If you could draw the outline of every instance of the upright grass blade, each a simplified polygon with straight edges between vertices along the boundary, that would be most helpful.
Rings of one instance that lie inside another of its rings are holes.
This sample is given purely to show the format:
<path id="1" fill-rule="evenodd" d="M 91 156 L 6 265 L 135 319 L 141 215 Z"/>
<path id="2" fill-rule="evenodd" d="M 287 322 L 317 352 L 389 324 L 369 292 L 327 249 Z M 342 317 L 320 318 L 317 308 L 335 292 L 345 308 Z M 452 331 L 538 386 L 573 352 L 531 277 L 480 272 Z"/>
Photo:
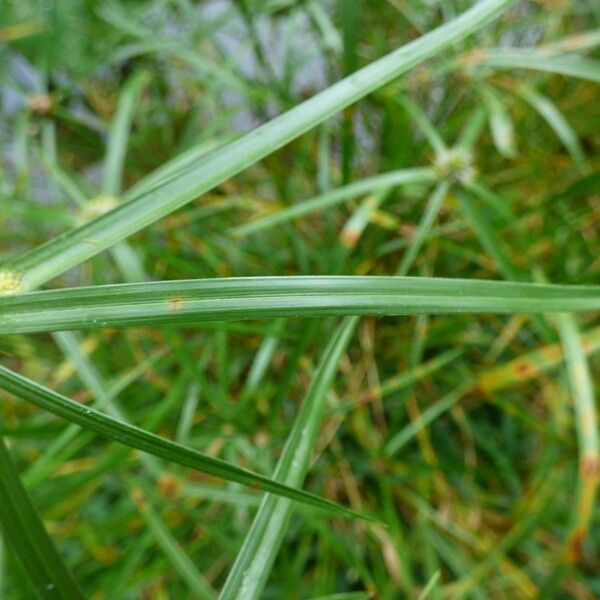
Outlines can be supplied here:
<path id="1" fill-rule="evenodd" d="M 134 75 L 126 84 L 120 96 L 115 117 L 111 125 L 103 172 L 102 194 L 117 196 L 121 190 L 121 183 L 127 145 L 135 108 L 141 93 L 149 78 L 149 73 L 141 72 Z"/>
<path id="2" fill-rule="evenodd" d="M 583 543 L 587 535 L 594 509 L 597 492 L 600 484 L 600 443 L 598 427 L 599 423 L 595 403 L 594 388 L 588 364 L 574 317 L 570 314 L 560 314 L 555 317 L 564 352 L 576 417 L 580 470 L 580 485 L 578 505 L 574 524 L 565 546 L 565 557 L 568 563 L 575 563 L 581 560 L 583 553 Z"/>
<path id="3" fill-rule="evenodd" d="M 420 594 L 417 600 L 426 600 L 430 595 L 430 594 L 437 584 L 441 576 L 441 571 L 437 570 L 430 579 Z"/>
<path id="4" fill-rule="evenodd" d="M 448 148 L 442 137 L 421 107 L 415 103 L 407 96 L 394 96 L 394 98 L 409 114 L 411 118 L 416 124 L 423 134 L 434 151 L 437 158 L 448 152 Z"/>
<path id="5" fill-rule="evenodd" d="M 435 189 L 426 206 L 422 217 L 409 247 L 403 256 L 397 272 L 398 275 L 406 275 L 409 271 L 425 240 L 441 208 L 443 202 L 447 195 L 451 185 L 446 181 L 441 181 Z"/>
<path id="6" fill-rule="evenodd" d="M 386 315 L 484 313 L 543 313 L 598 310 L 600 306 L 600 287 L 417 277 L 339 276 L 221 278 L 100 286 L 34 292 L 0 297 L 0 334 L 146 325 L 187 325 L 204 321 L 294 316 L 307 317 L 330 315 Z"/>
<path id="7" fill-rule="evenodd" d="M 126 197 L 126 202 L 88 223 L 35 249 L 12 260 L 3 267 L 5 282 L 0 291 L 6 293 L 35 288 L 161 218 L 243 170 L 366 95 L 484 26 L 517 1 L 515 0 L 481 0 L 460 16 L 383 57 L 250 133 L 220 149 L 140 196 Z"/>
<path id="8" fill-rule="evenodd" d="M 200 471 L 211 475 L 254 487 L 299 501 L 307 505 L 361 518 L 356 512 L 307 492 L 293 488 L 252 472 L 211 457 L 153 434 L 134 426 L 118 421 L 84 405 L 79 404 L 20 375 L 0 366 L 0 388 L 5 390 L 39 407 L 108 438 L 130 447 L 138 449 L 153 455 Z"/>
<path id="9" fill-rule="evenodd" d="M 344 320 L 335 333 L 323 354 L 320 364 L 288 438 L 283 452 L 279 460 L 273 476 L 275 480 L 293 486 L 300 485 L 304 479 L 308 470 L 318 431 L 326 404 L 327 394 L 337 370 L 339 361 L 357 325 L 358 318 L 354 317 Z M 260 597 L 286 532 L 286 524 L 291 514 L 292 504 L 288 501 L 266 494 L 219 597 L 222 600 L 244 599 L 251 600 Z"/>
<path id="10" fill-rule="evenodd" d="M 141 72 L 132 76 L 126 84 L 120 96 L 109 134 L 103 169 L 102 194 L 110 198 L 114 198 L 114 203 L 117 204 L 117 197 L 121 193 L 122 177 L 130 131 L 134 116 L 134 112 L 140 96 L 149 78 L 149 73 Z M 142 281 L 146 279 L 141 261 L 133 249 L 125 242 L 119 242 L 111 248 L 112 255 L 120 267 L 121 271 L 127 275 L 127 281 Z"/>
<path id="11" fill-rule="evenodd" d="M 361 22 L 362 0 L 338 0 L 338 10 L 341 14 L 343 41 L 343 69 L 344 75 L 349 75 L 356 70 L 358 63 L 358 55 L 357 51 L 358 41 L 358 30 Z M 356 143 L 354 128 L 354 110 L 351 108 L 343 112 L 341 131 L 341 144 L 342 182 L 345 184 L 350 182 Z"/>
<path id="12" fill-rule="evenodd" d="M 173 537 L 163 521 L 148 500 L 151 490 L 141 482 L 128 481 L 126 485 L 135 504 L 147 525 L 163 550 L 168 556 L 180 575 L 186 582 L 194 597 L 204 600 L 211 600 L 216 599 L 217 595 L 208 581 L 198 571 L 190 558 Z"/>
<path id="13" fill-rule="evenodd" d="M 490 208 L 496 212 L 499 218 L 503 220 L 507 226 L 514 227 L 518 227 L 519 223 L 515 221 L 512 211 L 508 205 L 506 198 L 497 194 L 486 186 L 481 180 L 472 180 L 464 183 L 465 188 L 470 191 L 481 200 Z M 472 208 L 468 218 L 473 221 L 476 217 Z M 463 210 L 470 210 L 463 201 Z M 486 249 L 490 243 L 486 241 Z M 480 237 L 481 242 L 484 238 Z"/>
<path id="14" fill-rule="evenodd" d="M 506 158 L 515 158 L 517 154 L 514 129 L 512 121 L 506 107 L 501 99 L 491 86 L 481 85 L 479 89 L 487 109 L 492 139 L 499 153 Z"/>
<path id="15" fill-rule="evenodd" d="M 38 596 L 51 599 L 76 600 L 85 598 L 82 592 L 60 556 L 21 482 L 4 441 L 0 436 L 0 521 L 3 535 L 20 560 Z"/>
<path id="16" fill-rule="evenodd" d="M 470 223 L 480 242 L 489 255 L 496 261 L 499 272 L 508 280 L 520 280 L 522 277 L 502 248 L 499 241 L 493 230 L 492 226 L 486 218 L 484 213 L 479 209 L 470 196 L 466 194 L 463 190 L 458 190 L 457 197 L 459 205 L 465 215 Z M 473 187 L 473 191 L 477 193 L 486 188 L 481 187 Z M 468 190 L 470 186 L 465 186 Z"/>
<path id="17" fill-rule="evenodd" d="M 245 383 L 238 400 L 238 405 L 236 409 L 237 414 L 242 415 L 248 408 L 248 403 L 258 389 L 262 380 L 277 349 L 280 340 L 277 335 L 283 330 L 286 324 L 286 320 L 281 320 L 273 322 L 272 329 L 272 333 L 264 338 L 261 345 L 257 351 L 247 376 Z"/>
<path id="18" fill-rule="evenodd" d="M 559 138 L 573 159 L 580 167 L 584 172 L 588 167 L 587 160 L 585 153 L 575 132 L 569 123 L 557 107 L 550 99 L 524 84 L 517 89 L 520 96 L 536 110 L 548 124 Z"/>

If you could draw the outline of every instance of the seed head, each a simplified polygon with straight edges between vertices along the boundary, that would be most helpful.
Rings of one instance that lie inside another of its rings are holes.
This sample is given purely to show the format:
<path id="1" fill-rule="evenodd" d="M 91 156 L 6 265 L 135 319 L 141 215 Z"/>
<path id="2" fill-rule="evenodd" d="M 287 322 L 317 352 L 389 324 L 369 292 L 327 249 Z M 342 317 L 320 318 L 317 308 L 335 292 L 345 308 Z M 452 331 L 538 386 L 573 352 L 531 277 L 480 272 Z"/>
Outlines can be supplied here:
<path id="1" fill-rule="evenodd" d="M 473 165 L 473 158 L 470 152 L 461 148 L 452 148 L 440 155 L 439 155 L 435 163 L 435 168 L 439 175 L 452 181 L 457 181 L 463 183 L 467 183 L 475 178 L 475 169 Z"/>

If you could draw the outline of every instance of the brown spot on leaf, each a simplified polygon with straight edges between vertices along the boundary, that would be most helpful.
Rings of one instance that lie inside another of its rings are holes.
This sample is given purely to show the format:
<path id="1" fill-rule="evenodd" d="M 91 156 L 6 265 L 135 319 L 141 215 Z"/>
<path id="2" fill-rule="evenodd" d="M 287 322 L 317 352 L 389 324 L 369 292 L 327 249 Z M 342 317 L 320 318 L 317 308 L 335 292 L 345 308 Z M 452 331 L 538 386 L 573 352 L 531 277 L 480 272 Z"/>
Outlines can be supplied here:
<path id="1" fill-rule="evenodd" d="M 164 497 L 169 498 L 174 498 L 178 495 L 180 488 L 177 478 L 172 475 L 168 473 L 162 473 L 159 478 L 157 482 L 157 486 L 159 491 Z"/>
<path id="2" fill-rule="evenodd" d="M 584 480 L 589 479 L 595 479 L 600 478 L 600 459 L 596 453 L 590 453 L 582 455 L 581 466 L 581 475 Z"/>
<path id="3" fill-rule="evenodd" d="M 168 300 L 169 308 L 173 311 L 179 311 L 182 307 L 184 302 L 182 298 L 178 297 L 173 297 Z"/>
<path id="4" fill-rule="evenodd" d="M 516 372 L 520 375 L 526 376 L 531 374 L 535 371 L 535 367 L 530 363 L 528 362 L 521 362 L 516 364 L 515 368 Z"/>
<path id="5" fill-rule="evenodd" d="M 573 564 L 580 562 L 583 556 L 583 544 L 585 537 L 585 531 L 581 529 L 576 529 L 573 533 L 569 540 L 568 544 L 567 553 L 567 561 Z"/>

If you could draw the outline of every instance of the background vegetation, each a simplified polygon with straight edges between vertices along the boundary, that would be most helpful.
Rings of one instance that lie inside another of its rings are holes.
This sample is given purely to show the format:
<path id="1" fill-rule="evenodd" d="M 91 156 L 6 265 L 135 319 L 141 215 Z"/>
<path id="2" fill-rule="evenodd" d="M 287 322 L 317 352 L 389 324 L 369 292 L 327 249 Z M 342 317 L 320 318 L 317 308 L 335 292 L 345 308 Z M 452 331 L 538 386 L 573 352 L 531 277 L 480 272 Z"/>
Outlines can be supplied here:
<path id="1" fill-rule="evenodd" d="M 280 0 L 4 1 L 0 2 L 0 252 L 0 399 L 0 598 L 117 598 L 433 598 L 595 598 L 600 597 L 600 524 L 595 495 L 600 474 L 593 374 L 598 373 L 600 240 L 600 5 L 594 0 L 495 1 L 479 3 L 498 10 L 453 41 L 430 36 L 400 70 L 369 85 L 357 77 L 325 112 L 325 95 L 263 132 L 241 137 L 375 60 L 444 24 L 458 32 L 458 17 L 475 4 L 465 0 Z M 213 305 L 205 283 L 94 289 L 87 301 L 71 287 L 204 278 L 216 281 Z M 408 275 L 424 279 L 258 280 L 228 283 L 216 278 L 321 275 L 381 276 Z M 537 285 L 476 285 L 480 279 L 533 282 Z M 40 249 L 41 244 L 69 230 L 76 232 Z M 58 291 L 26 293 L 41 286 Z M 316 495 L 293 494 L 300 487 Z"/>

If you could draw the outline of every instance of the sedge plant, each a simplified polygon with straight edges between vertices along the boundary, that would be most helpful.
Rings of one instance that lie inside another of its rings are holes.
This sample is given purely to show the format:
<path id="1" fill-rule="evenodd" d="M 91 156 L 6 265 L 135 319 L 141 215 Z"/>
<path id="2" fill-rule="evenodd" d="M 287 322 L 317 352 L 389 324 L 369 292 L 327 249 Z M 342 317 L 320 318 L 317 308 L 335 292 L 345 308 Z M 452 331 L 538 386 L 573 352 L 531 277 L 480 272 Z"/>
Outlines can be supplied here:
<path id="1" fill-rule="evenodd" d="M 308 598 L 592 597 L 600 592 L 594 572 L 600 542 L 596 507 L 600 465 L 594 371 L 600 345 L 597 224 L 600 13 L 592 3 L 566 2 L 553 12 L 518 0 L 434 3 L 369 2 L 144 2 L 131 6 L 106 0 L 94 5 L 69 1 L 37 13 L 32 2 L 6 8 L 7 22 L 0 24 L 6 123 L 0 134 L 6 157 L 1 169 L 0 364 L 0 596 L 10 598 Z M 301 85 L 318 71 L 318 91 Z"/>

